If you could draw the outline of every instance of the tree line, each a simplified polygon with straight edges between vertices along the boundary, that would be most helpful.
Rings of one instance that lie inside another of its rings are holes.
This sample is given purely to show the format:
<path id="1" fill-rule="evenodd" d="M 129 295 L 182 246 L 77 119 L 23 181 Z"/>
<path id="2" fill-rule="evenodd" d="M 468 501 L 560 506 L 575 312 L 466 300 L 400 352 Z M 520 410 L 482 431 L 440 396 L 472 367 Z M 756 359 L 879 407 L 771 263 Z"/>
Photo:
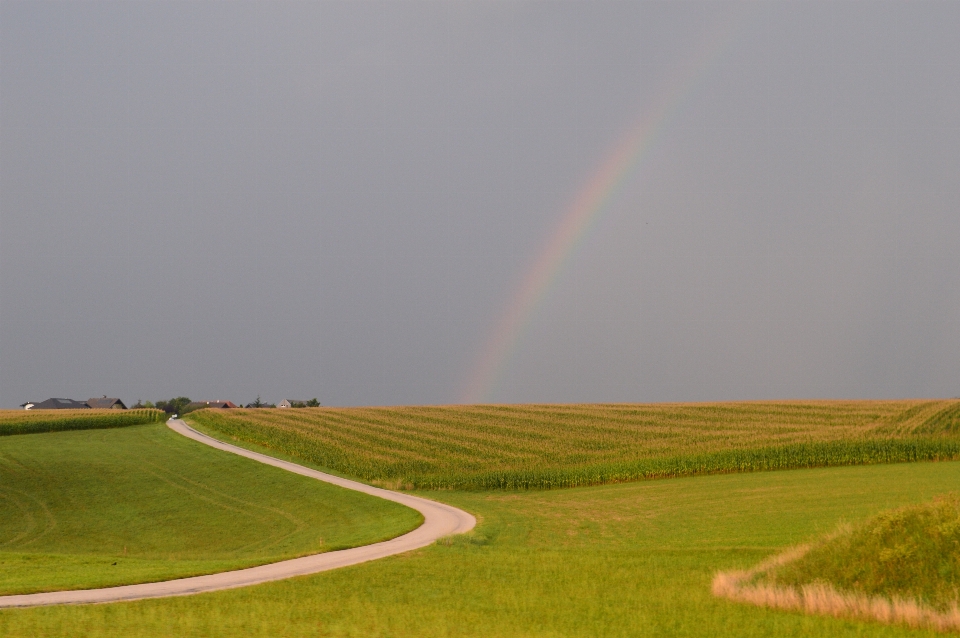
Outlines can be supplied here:
<path id="1" fill-rule="evenodd" d="M 159 400 L 155 402 L 138 400 L 137 404 L 131 407 L 136 408 L 156 408 L 168 414 L 176 414 L 181 415 L 199 409 L 206 407 L 206 404 L 199 403 L 196 405 L 190 405 L 193 401 L 187 397 L 181 396 L 166 400 Z M 303 402 L 295 401 L 291 403 L 291 407 L 296 408 L 319 407 L 321 405 L 317 398 L 313 398 Z M 276 404 L 267 403 L 262 401 L 259 394 L 254 401 L 247 404 L 242 407 L 249 408 L 275 408 Z"/>

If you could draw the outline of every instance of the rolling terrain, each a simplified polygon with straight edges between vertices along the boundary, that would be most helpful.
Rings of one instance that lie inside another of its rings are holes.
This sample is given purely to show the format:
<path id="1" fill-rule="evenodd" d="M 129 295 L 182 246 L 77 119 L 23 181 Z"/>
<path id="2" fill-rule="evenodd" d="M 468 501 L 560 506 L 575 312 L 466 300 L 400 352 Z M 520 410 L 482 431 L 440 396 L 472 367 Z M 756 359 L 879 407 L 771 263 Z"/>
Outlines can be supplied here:
<path id="1" fill-rule="evenodd" d="M 834 529 L 840 520 L 855 522 L 892 507 L 923 502 L 960 484 L 960 462 L 845 467 L 698 477 L 559 490 L 518 492 L 443 492 L 442 500 L 477 515 L 479 524 L 474 533 L 399 556 L 321 574 L 242 589 L 188 597 L 106 605 L 0 610 L 0 635 L 15 637 L 46 635 L 122 636 L 271 636 L 308 637 L 534 636 L 767 637 L 772 636 L 889 637 L 937 635 L 900 627 L 763 609 L 712 597 L 710 585 L 716 571 L 747 568 L 782 549 Z"/>
<path id="2" fill-rule="evenodd" d="M 206 410 L 191 413 L 186 419 L 210 434 L 252 444 L 314 463 L 323 468 L 389 488 L 478 490 L 570 487 L 685 475 L 951 458 L 960 457 L 960 400 L 946 401 L 832 401 L 630 405 L 552 405 Z"/>
<path id="3" fill-rule="evenodd" d="M 793 545 L 814 541 L 844 522 L 855 525 L 885 510 L 926 502 L 960 487 L 960 462 L 952 461 L 959 401 L 894 401 L 888 402 L 823 402 L 653 406 L 504 406 L 445 408 L 257 410 L 193 414 L 193 423 L 236 444 L 326 470 L 337 457 L 354 463 L 382 477 L 368 480 L 409 485 L 410 476 L 431 477 L 433 490 L 415 492 L 473 513 L 479 522 L 474 531 L 406 554 L 329 572 L 241 589 L 187 597 L 107 605 L 0 610 L 0 634 L 7 636 L 78 634 L 88 636 L 374 636 L 842 636 L 916 636 L 936 634 L 897 626 L 766 609 L 713 597 L 710 586 L 717 572 L 749 568 Z M 558 489 L 483 489 L 461 477 L 486 476 L 501 464 L 515 476 L 531 463 L 540 471 L 561 472 L 615 464 L 630 454 L 646 463 L 676 458 L 709 475 Z M 697 467 L 690 460 L 731 453 L 768 462 L 772 451 L 794 450 L 797 464 L 849 465 L 756 473 L 760 465 Z M 920 442 L 930 445 L 929 462 L 884 464 L 882 455 Z M 810 451 L 833 450 L 873 450 L 877 456 L 816 457 Z M 340 456 L 314 460 L 325 436 L 337 441 Z M 394 473 L 412 458 L 431 471 L 421 475 Z M 466 483 L 470 490 L 454 490 L 453 479 Z M 229 437 L 217 429 L 235 428 Z"/>
<path id="4" fill-rule="evenodd" d="M 0 595 L 147 582 L 228 570 L 388 539 L 413 529 L 420 523 L 420 514 L 396 504 L 331 486 L 200 445 L 170 431 L 163 423 L 114 429 L 61 432 L 0 437 Z"/>

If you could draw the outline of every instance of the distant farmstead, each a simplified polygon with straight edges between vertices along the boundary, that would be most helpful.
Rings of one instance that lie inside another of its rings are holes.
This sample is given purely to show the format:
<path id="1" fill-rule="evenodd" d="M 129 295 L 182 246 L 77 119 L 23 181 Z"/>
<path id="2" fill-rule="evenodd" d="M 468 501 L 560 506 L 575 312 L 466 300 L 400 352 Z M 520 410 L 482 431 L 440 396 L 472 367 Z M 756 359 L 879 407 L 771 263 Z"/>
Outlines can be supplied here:
<path id="1" fill-rule="evenodd" d="M 105 396 L 100 398 L 93 398 L 89 399 L 85 402 L 62 398 L 51 398 L 41 402 L 26 402 L 20 406 L 28 410 L 35 409 L 126 409 L 126 407 L 120 399 L 116 398 L 109 398 Z"/>
<path id="2" fill-rule="evenodd" d="M 304 400 L 284 399 L 277 404 L 276 408 L 288 408 L 317 407 L 320 405 L 316 398 L 308 400 Z"/>
<path id="3" fill-rule="evenodd" d="M 233 408 L 237 408 L 238 406 L 229 401 L 198 401 L 189 403 L 186 407 L 191 410 L 206 408 L 217 408 L 222 409 Z"/>
<path id="4" fill-rule="evenodd" d="M 21 406 L 27 409 L 90 409 L 86 403 L 64 398 L 51 398 L 41 402 L 29 402 Z"/>

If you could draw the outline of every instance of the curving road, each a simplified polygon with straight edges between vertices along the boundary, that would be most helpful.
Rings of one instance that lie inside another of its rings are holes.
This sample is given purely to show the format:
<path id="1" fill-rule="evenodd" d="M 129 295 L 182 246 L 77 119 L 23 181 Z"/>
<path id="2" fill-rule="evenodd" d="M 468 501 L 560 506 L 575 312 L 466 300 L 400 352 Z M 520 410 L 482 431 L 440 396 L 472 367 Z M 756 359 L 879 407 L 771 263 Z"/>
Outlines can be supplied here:
<path id="1" fill-rule="evenodd" d="M 310 574 L 364 562 L 409 551 L 429 545 L 441 537 L 467 532 L 475 526 L 477 520 L 468 513 L 448 505 L 411 495 L 378 488 L 321 472 L 225 443 L 194 430 L 181 420 L 171 420 L 166 424 L 176 432 L 207 445 L 308 477 L 399 503 L 419 511 L 424 517 L 424 523 L 415 530 L 391 540 L 365 546 L 313 555 L 245 569 L 166 581 L 96 589 L 0 596 L 0 608 L 38 606 L 42 605 L 102 603 L 187 595 L 241 587 Z"/>

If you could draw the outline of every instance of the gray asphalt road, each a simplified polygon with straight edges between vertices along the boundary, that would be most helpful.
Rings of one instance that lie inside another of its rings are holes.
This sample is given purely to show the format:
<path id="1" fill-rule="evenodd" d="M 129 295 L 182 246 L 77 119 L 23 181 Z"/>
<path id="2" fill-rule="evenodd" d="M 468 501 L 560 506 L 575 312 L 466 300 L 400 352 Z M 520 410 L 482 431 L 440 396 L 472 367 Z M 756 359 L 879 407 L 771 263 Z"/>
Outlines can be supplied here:
<path id="1" fill-rule="evenodd" d="M 239 570 L 167 581 L 105 588 L 6 596 L 0 597 L 0 608 L 64 604 L 102 603 L 187 595 L 241 587 L 315 573 L 377 559 L 409 551 L 429 545 L 441 537 L 467 532 L 475 526 L 477 520 L 468 513 L 447 505 L 412 495 L 390 491 L 331 475 L 225 443 L 194 430 L 181 420 L 170 420 L 167 425 L 176 432 L 207 445 L 312 478 L 396 502 L 419 511 L 424 516 L 424 523 L 413 531 L 388 541 L 350 549 L 330 552 Z"/>

